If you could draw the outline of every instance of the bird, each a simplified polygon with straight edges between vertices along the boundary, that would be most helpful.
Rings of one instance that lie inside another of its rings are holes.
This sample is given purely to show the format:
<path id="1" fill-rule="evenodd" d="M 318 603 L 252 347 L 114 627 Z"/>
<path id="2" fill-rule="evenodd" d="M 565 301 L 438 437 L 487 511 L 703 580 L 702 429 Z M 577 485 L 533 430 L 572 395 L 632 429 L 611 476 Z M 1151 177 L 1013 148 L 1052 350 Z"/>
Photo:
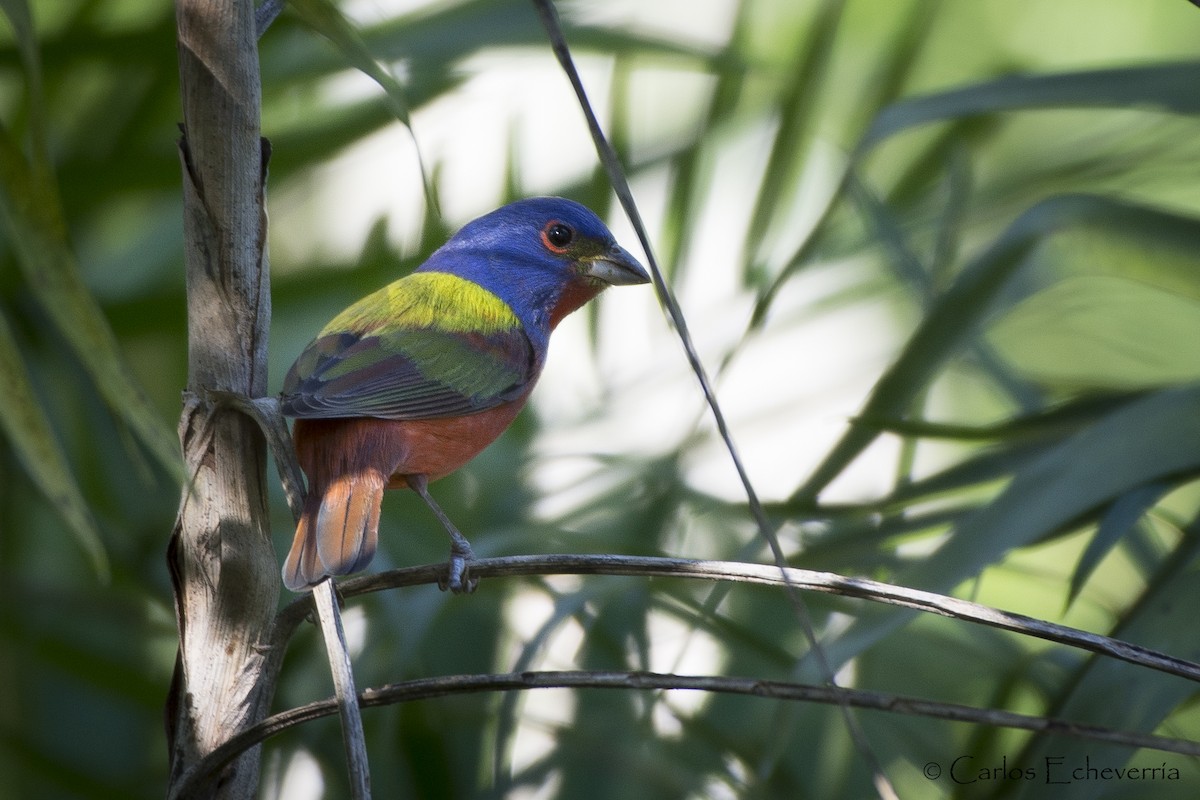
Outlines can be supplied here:
<path id="1" fill-rule="evenodd" d="M 545 365 L 550 334 L 562 319 L 610 286 L 645 284 L 651 279 L 638 260 L 620 245 L 599 217 L 582 204 L 559 197 L 535 197 L 509 203 L 464 225 L 415 270 L 356 302 L 334 317 L 301 352 L 284 379 L 279 403 L 283 416 L 293 418 L 292 435 L 297 460 L 309 484 L 292 545 L 282 567 L 284 585 L 294 592 L 307 591 L 328 576 L 346 575 L 366 568 L 377 548 L 381 503 L 385 489 L 413 489 L 429 507 L 451 538 L 451 553 L 443 586 L 457 593 L 474 589 L 466 568 L 473 556 L 470 545 L 429 493 L 428 484 L 461 468 L 497 438 L 513 421 L 526 402 Z"/>

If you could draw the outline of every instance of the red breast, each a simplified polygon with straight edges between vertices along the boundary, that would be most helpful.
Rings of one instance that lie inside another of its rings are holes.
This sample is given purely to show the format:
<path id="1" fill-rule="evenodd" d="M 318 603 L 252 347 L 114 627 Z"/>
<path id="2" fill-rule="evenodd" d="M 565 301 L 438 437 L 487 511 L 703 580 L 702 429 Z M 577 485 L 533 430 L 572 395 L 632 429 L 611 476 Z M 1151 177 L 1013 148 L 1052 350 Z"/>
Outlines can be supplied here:
<path id="1" fill-rule="evenodd" d="M 298 459 L 314 487 L 326 486 L 339 476 L 365 469 L 373 469 L 391 475 L 388 488 L 406 488 L 405 475 L 425 474 L 431 482 L 459 469 L 495 440 L 511 423 L 523 406 L 528 396 L 527 392 L 517 399 L 485 411 L 457 417 L 411 420 L 390 420 L 371 418 L 297 419 L 293 433 Z"/>

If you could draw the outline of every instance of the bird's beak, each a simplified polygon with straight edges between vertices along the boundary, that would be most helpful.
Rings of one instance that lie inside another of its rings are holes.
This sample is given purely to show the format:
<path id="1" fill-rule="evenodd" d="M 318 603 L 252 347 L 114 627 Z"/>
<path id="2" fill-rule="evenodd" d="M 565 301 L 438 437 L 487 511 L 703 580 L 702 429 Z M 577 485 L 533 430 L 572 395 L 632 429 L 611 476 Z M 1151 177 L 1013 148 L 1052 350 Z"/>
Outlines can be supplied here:
<path id="1" fill-rule="evenodd" d="M 610 285 L 636 285 L 650 282 L 650 277 L 643 266 L 625 249 L 614 243 L 609 250 L 598 255 L 582 259 L 583 274 Z"/>

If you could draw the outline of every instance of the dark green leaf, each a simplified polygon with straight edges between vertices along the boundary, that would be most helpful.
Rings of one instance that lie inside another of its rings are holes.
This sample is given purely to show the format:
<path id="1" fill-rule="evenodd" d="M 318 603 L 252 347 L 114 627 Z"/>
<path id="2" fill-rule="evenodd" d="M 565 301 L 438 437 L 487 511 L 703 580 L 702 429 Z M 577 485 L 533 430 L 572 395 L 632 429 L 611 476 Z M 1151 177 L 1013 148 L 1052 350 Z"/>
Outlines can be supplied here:
<path id="1" fill-rule="evenodd" d="M 1133 489 L 1115 500 L 1101 517 L 1097 531 L 1090 539 L 1072 575 L 1067 603 L 1073 602 L 1099 563 L 1163 496 L 1171 488 L 1167 483 L 1153 482 Z"/>
<path id="2" fill-rule="evenodd" d="M 97 576 L 104 581 L 109 580 L 110 566 L 96 524 L 54 435 L 51 425 L 32 386 L 5 316 L 0 313 L 0 385 L 4 386 L 0 428 L 12 446 L 25 470 L 52 506 L 62 517 L 86 554 Z"/>
<path id="3" fill-rule="evenodd" d="M 7 132 L 0 129 L 0 208 L 25 278 L 47 316 L 52 320 L 116 415 L 125 421 L 164 468 L 174 475 L 182 478 L 182 469 L 176 437 L 149 403 L 126 364 L 113 333 L 90 292 L 80 278 L 74 256 L 70 250 L 54 187 L 45 176 L 35 176 Z"/>

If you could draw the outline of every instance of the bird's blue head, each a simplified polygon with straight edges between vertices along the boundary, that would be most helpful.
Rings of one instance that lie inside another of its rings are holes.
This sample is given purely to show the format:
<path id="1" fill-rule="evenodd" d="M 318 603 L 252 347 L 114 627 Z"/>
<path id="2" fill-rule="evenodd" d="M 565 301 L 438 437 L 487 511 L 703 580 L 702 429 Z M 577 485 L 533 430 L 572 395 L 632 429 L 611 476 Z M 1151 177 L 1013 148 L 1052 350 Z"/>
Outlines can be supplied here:
<path id="1" fill-rule="evenodd" d="M 617 244 L 611 232 L 593 212 L 579 203 L 558 197 L 538 197 L 513 202 L 468 223 L 422 265 L 418 271 L 447 272 L 477 283 L 507 302 L 533 339 L 545 341 L 551 329 L 566 315 L 584 304 L 607 286 L 647 283 L 650 279 L 645 270 L 631 254 Z"/>

